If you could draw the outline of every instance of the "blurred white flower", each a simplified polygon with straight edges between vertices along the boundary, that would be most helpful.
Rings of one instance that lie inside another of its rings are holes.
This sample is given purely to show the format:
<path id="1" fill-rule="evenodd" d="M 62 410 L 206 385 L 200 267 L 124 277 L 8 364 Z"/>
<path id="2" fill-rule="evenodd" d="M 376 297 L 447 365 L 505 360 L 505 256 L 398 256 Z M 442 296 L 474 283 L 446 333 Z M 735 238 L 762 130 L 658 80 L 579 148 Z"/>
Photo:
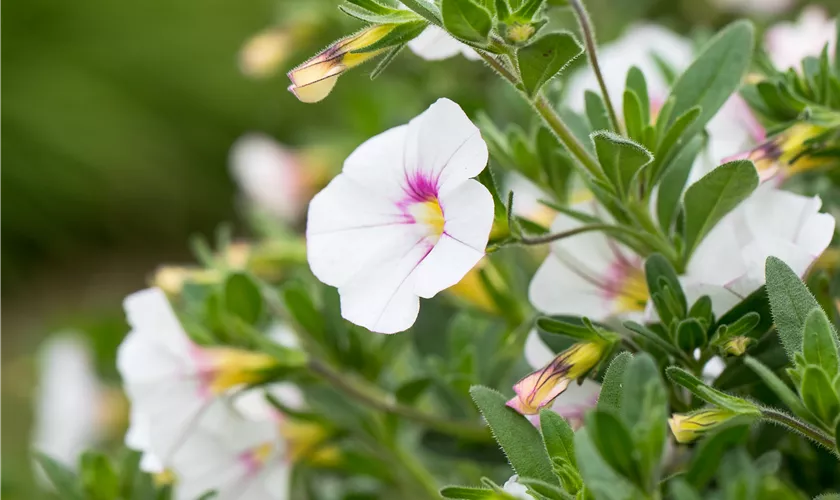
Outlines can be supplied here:
<path id="1" fill-rule="evenodd" d="M 600 232 L 588 232 L 552 243 L 551 252 L 537 271 L 529 285 L 529 298 L 534 307 L 545 314 L 586 316 L 595 321 L 602 321 L 614 316 L 630 317 L 641 316 L 648 299 L 648 294 L 640 257 Z M 551 233 L 562 232 L 579 226 L 580 222 L 564 214 L 558 214 L 551 226 Z M 574 207 L 580 211 L 597 214 L 597 202 L 591 201 Z"/>
<path id="2" fill-rule="evenodd" d="M 492 196 L 484 186 L 473 178 L 485 168 L 489 152 L 479 132 L 457 104 L 447 99 L 441 99 L 408 124 L 391 129 L 363 143 L 346 160 L 342 172 L 310 202 L 307 229 L 307 255 L 312 272 L 323 282 L 339 289 L 343 318 L 379 333 L 392 333 L 408 329 L 417 318 L 420 297 L 429 298 L 460 281 L 483 256 L 494 217 Z"/>
<path id="3" fill-rule="evenodd" d="M 764 283 L 764 268 L 767 257 L 775 256 L 786 262 L 799 276 L 803 276 L 812 264 L 828 246 L 834 234 L 835 220 L 831 215 L 819 212 L 822 203 L 819 197 L 808 197 L 777 189 L 766 184 L 761 186 L 746 200 L 722 220 L 701 242 L 692 256 L 682 280 L 688 299 L 693 300 L 704 294 L 710 295 L 716 315 L 726 311 Z"/>
<path id="4" fill-rule="evenodd" d="M 825 10 L 818 6 L 809 6 L 804 9 L 796 22 L 783 22 L 775 25 L 767 30 L 765 37 L 765 48 L 772 61 L 777 68 L 783 71 L 792 67 L 796 69 L 800 68 L 802 59 L 808 56 L 819 56 L 825 45 L 829 43 L 829 58 L 834 54 L 837 30 L 836 19 L 829 18 Z"/>
<path id="5" fill-rule="evenodd" d="M 535 497 L 529 494 L 526 486 L 518 482 L 518 475 L 514 475 L 507 480 L 503 486 L 504 491 L 513 497 L 519 500 L 535 500 Z"/>
<path id="6" fill-rule="evenodd" d="M 460 54 L 470 60 L 479 60 L 480 57 L 475 50 L 452 37 L 445 31 L 437 26 L 429 25 L 420 35 L 408 42 L 408 46 L 411 51 L 422 58 L 430 61 L 446 59 Z"/>
<path id="7" fill-rule="evenodd" d="M 599 47 L 598 58 L 608 93 L 614 104 L 620 105 L 625 87 L 626 76 L 631 67 L 637 66 L 645 75 L 652 108 L 658 111 L 668 94 L 669 87 L 656 62 L 657 57 L 678 72 L 684 70 L 692 61 L 694 53 L 691 41 L 661 26 L 652 24 L 631 25 L 621 37 L 614 41 Z M 596 77 L 588 65 L 572 74 L 569 79 L 564 93 L 566 105 L 576 112 L 583 112 L 585 107 L 584 90 L 600 93 Z"/>
<path id="8" fill-rule="evenodd" d="M 277 69 L 290 55 L 294 41 L 292 34 L 289 30 L 277 27 L 265 30 L 248 39 L 239 52 L 239 66 L 242 73 L 249 77 L 256 78 L 264 78 L 274 74 Z"/>
<path id="9" fill-rule="evenodd" d="M 202 414 L 227 391 L 242 384 L 260 381 L 260 371 L 271 367 L 276 363 L 270 355 L 219 347 L 204 348 L 193 343 L 183 329 L 162 290 L 153 287 L 127 297 L 124 306 L 132 329 L 118 349 L 117 365 L 132 406 L 130 427 L 126 439 L 126 445 L 149 454 L 143 458 L 145 470 L 159 472 L 172 463 L 172 457 L 184 447 Z"/>
<path id="10" fill-rule="evenodd" d="M 234 179 L 249 201 L 257 208 L 285 222 L 293 222 L 302 214 L 308 200 L 308 185 L 305 178 L 304 167 L 294 152 L 284 147 L 266 135 L 258 133 L 249 133 L 239 138 L 233 145 L 230 152 L 230 168 Z"/>
<path id="11" fill-rule="evenodd" d="M 37 362 L 39 374 L 33 434 L 33 448 L 71 467 L 75 467 L 79 454 L 96 443 L 102 436 L 99 419 L 101 407 L 102 386 L 95 372 L 89 344 L 81 335 L 59 333 L 48 338 L 39 349 Z"/>
<path id="12" fill-rule="evenodd" d="M 712 0 L 712 4 L 724 11 L 761 16 L 768 16 L 782 13 L 787 11 L 795 4 L 794 0 Z"/>

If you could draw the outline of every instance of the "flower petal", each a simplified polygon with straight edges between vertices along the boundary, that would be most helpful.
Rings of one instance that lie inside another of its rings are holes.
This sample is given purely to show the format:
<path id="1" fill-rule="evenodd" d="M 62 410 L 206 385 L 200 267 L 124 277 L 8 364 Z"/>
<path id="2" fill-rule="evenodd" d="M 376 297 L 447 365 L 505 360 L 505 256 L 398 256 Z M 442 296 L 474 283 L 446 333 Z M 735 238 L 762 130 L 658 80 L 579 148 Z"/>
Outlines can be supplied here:
<path id="1" fill-rule="evenodd" d="M 405 197 L 406 172 L 405 165 L 407 161 L 406 154 L 406 141 L 409 125 L 402 125 L 388 130 L 367 140 L 354 150 L 344 163 L 343 173 L 362 186 L 376 193 L 382 198 L 395 202 L 401 201 Z"/>
<path id="2" fill-rule="evenodd" d="M 409 129 L 406 141 L 405 171 L 411 175 L 421 174 L 426 178 L 437 180 L 438 196 L 442 196 L 449 190 L 455 188 L 466 180 L 476 176 L 485 168 L 488 158 L 487 146 L 481 137 L 479 129 L 472 123 L 460 107 L 451 100 L 443 98 L 437 101 L 424 112 L 409 123 Z"/>
<path id="3" fill-rule="evenodd" d="M 538 369 L 548 364 L 557 355 L 554 351 L 550 349 L 540 337 L 536 330 L 531 330 L 528 335 L 524 349 L 524 356 L 529 365 L 534 369 Z"/>
<path id="4" fill-rule="evenodd" d="M 415 322 L 419 309 L 419 297 L 414 293 L 415 280 L 414 273 L 420 263 L 433 248 L 424 238 L 414 242 L 412 247 L 405 253 L 389 260 L 384 260 L 356 275 L 350 282 L 339 288 L 341 299 L 341 310 L 343 318 L 377 333 L 394 333 L 408 329 Z"/>
<path id="5" fill-rule="evenodd" d="M 429 61 L 446 59 L 457 55 L 461 50 L 461 43 L 450 36 L 443 30 L 437 26 L 429 25 L 422 33 L 415 38 L 408 42 L 408 46 L 411 51 L 422 58 Z"/>
<path id="6" fill-rule="evenodd" d="M 307 257 L 312 271 L 319 280 L 331 286 L 342 287 L 356 275 L 371 267 L 377 267 L 386 257 L 404 254 L 421 236 L 421 228 L 405 217 L 393 203 L 370 191 L 347 175 L 341 173 L 326 188 L 313 198 L 310 204 L 307 226 Z"/>
<path id="7" fill-rule="evenodd" d="M 444 232 L 432 251 L 419 265 L 416 272 L 415 292 L 421 297 L 430 298 L 440 291 L 456 284 L 472 269 L 483 256 L 493 222 L 494 208 L 492 196 L 484 186 L 477 181 L 471 179 L 466 181 L 456 189 L 445 194 L 440 201 L 445 220 Z"/>

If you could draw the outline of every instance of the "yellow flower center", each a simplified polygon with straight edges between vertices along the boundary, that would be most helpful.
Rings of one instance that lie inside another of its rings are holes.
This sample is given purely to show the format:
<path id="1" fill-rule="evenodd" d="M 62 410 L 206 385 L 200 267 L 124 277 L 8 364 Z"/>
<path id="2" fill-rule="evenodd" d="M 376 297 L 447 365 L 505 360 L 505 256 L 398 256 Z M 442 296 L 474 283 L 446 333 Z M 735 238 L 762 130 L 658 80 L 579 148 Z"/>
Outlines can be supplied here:
<path id="1" fill-rule="evenodd" d="M 416 223 L 426 226 L 429 238 L 434 244 L 438 241 L 444 230 L 445 221 L 442 209 L 437 198 L 433 198 L 427 201 L 414 204 L 409 211 Z"/>
<path id="2" fill-rule="evenodd" d="M 291 420 L 284 420 L 280 426 L 280 432 L 286 442 L 287 447 L 286 456 L 291 462 L 298 462 L 305 460 L 316 465 L 333 465 L 339 461 L 339 450 L 334 446 L 322 446 L 329 436 L 323 426 L 310 422 L 306 422 Z"/>
<path id="3" fill-rule="evenodd" d="M 625 275 L 618 285 L 615 298 L 617 313 L 623 313 L 644 311 L 649 298 L 649 294 L 644 274 L 642 270 L 635 267 L 627 269 Z"/>
<path id="4" fill-rule="evenodd" d="M 266 371 L 276 366 L 277 362 L 273 357 L 267 354 L 224 347 L 216 347 L 212 348 L 203 348 L 199 354 L 200 370 L 211 393 L 220 394 L 231 388 L 244 384 L 252 384 L 264 380 Z"/>

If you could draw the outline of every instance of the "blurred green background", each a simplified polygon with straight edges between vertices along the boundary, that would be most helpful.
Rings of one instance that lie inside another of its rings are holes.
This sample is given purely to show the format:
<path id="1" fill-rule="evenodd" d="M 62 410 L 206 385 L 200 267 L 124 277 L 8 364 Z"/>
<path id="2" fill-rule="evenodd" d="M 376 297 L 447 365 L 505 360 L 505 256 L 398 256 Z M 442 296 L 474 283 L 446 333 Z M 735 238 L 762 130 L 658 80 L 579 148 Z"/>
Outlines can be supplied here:
<path id="1" fill-rule="evenodd" d="M 484 108 L 499 121 L 525 121 L 523 105 L 481 65 L 458 58 L 428 64 L 407 51 L 377 80 L 367 78 L 370 67 L 344 75 L 332 95 L 317 106 L 300 104 L 286 90 L 285 72 L 334 40 L 359 28 L 361 24 L 338 13 L 335 1 L 146 0 L 141 2 L 38 0 L 12 0 L 3 8 L 2 207 L 2 300 L 4 304 L 2 347 L 2 498 L 33 498 L 27 450 L 35 372 L 32 355 L 46 334 L 72 328 L 92 338 L 101 376 L 114 381 L 113 352 L 126 330 L 120 304 L 126 294 L 141 288 L 158 263 L 192 261 L 187 242 L 191 234 L 211 235 L 220 222 L 234 221 L 237 235 L 247 235 L 236 218 L 236 191 L 228 171 L 228 149 L 235 139 L 247 131 L 264 131 L 286 144 L 324 146 L 336 152 L 336 163 L 363 140 L 421 112 L 435 99 L 446 95 L 471 112 Z M 611 40 L 633 21 L 646 17 L 684 34 L 714 29 L 739 15 L 697 0 L 595 0 L 587 2 L 602 41 Z M 294 23 L 308 25 L 310 35 L 300 37 L 273 77 L 250 79 L 239 70 L 238 53 L 248 38 L 269 27 Z M 781 15 L 756 19 L 763 27 L 780 18 L 794 18 L 802 2 Z M 830 13 L 837 14 L 838 0 L 824 2 Z"/>

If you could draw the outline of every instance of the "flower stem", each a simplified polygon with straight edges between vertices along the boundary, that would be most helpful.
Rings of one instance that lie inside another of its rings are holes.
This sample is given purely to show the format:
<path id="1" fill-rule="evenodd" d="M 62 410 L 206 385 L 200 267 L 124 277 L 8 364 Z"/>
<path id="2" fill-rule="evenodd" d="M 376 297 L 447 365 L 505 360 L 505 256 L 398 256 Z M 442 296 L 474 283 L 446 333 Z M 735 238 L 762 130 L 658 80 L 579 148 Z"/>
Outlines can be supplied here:
<path id="1" fill-rule="evenodd" d="M 792 416 L 780 411 L 770 408 L 760 408 L 761 414 L 764 419 L 788 428 L 801 434 L 815 442 L 825 447 L 837 455 L 836 445 L 833 438 L 825 433 L 821 430 Z"/>
<path id="2" fill-rule="evenodd" d="M 376 410 L 408 419 L 443 433 L 476 441 L 490 442 L 491 436 L 485 427 L 439 417 L 419 411 L 412 407 L 393 402 L 389 395 L 385 394 L 377 387 L 372 386 L 357 377 L 338 372 L 331 367 L 317 359 L 310 359 L 308 366 L 311 371 L 320 376 L 334 387 L 360 402 Z"/>
<path id="3" fill-rule="evenodd" d="M 577 158 L 590 174 L 597 178 L 605 180 L 596 160 L 577 139 L 568 127 L 562 120 L 541 92 L 533 102 L 528 99 L 542 119 L 554 133 L 570 153 Z M 519 79 L 505 64 L 492 54 L 478 50 L 479 55 L 507 81 L 522 93 L 518 85 Z"/>
<path id="4" fill-rule="evenodd" d="M 557 233 L 531 237 L 522 235 L 518 237 L 519 242 L 526 245 L 536 245 L 548 243 L 560 240 L 583 233 L 593 231 L 618 231 L 628 233 L 638 237 L 636 231 L 625 227 L 608 224 L 590 224 L 588 225 L 580 226 L 569 230 Z"/>
<path id="5" fill-rule="evenodd" d="M 597 55 L 597 49 L 595 41 L 594 32 L 591 21 L 587 12 L 580 0 L 570 0 L 569 3 L 576 15 L 584 38 L 585 49 L 591 66 L 598 82 L 600 89 L 609 117 L 612 126 L 615 131 L 619 133 L 624 134 L 622 130 L 604 80 L 600 67 Z"/>

